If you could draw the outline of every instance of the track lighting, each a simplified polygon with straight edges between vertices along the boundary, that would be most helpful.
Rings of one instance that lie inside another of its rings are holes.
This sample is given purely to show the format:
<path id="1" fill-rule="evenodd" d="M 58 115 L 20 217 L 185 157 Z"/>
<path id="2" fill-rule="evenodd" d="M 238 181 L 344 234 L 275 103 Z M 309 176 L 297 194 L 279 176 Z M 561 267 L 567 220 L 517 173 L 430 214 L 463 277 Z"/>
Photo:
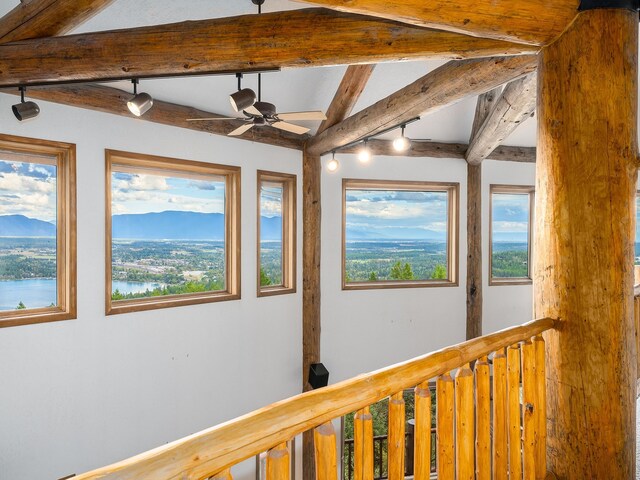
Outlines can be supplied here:
<path id="1" fill-rule="evenodd" d="M 130 112 L 136 116 L 140 117 L 146 113 L 153 105 L 153 98 L 149 94 L 145 93 L 137 93 L 137 86 L 139 82 L 138 79 L 131 79 L 134 87 L 134 97 L 127 102 L 127 106 Z"/>
<path id="2" fill-rule="evenodd" d="M 393 147 L 396 151 L 401 152 L 408 150 L 410 146 L 410 142 L 408 138 L 404 135 L 405 127 L 407 125 L 401 125 L 401 136 L 394 139 L 393 143 Z"/>
<path id="3" fill-rule="evenodd" d="M 332 159 L 327 162 L 327 170 L 330 172 L 335 172 L 339 167 L 339 163 L 337 159 L 335 157 L 335 152 L 332 152 Z"/>
<path id="4" fill-rule="evenodd" d="M 20 121 L 26 120 L 37 117 L 40 112 L 40 108 L 35 102 L 31 101 L 25 101 L 25 97 L 26 87 L 19 87 L 21 98 L 21 102 L 12 106 L 12 110 L 16 118 Z"/>
<path id="5" fill-rule="evenodd" d="M 371 151 L 369 147 L 368 146 L 368 139 L 365 139 L 362 146 L 358 152 L 358 160 L 363 164 L 367 164 L 370 162 L 371 158 Z"/>
<path id="6" fill-rule="evenodd" d="M 236 76 L 238 79 L 238 91 L 230 95 L 230 102 L 233 109 L 238 112 L 242 111 L 254 105 L 257 101 L 257 97 L 255 93 L 252 89 L 246 88 L 242 89 L 241 86 L 242 73 L 237 73 Z"/>

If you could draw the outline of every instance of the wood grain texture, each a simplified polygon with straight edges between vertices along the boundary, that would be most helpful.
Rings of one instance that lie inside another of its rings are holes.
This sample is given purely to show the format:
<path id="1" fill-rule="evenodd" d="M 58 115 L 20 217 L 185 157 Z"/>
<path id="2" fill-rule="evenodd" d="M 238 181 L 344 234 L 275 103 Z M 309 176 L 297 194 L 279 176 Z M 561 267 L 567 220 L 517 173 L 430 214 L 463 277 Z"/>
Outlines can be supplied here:
<path id="1" fill-rule="evenodd" d="M 32 0 L 23 1 L 0 19 L 0 43 L 4 43 L 27 39 L 63 35 L 83 23 L 102 10 L 110 5 L 115 0 Z"/>
<path id="2" fill-rule="evenodd" d="M 455 397 L 454 380 L 448 372 L 436 378 L 436 399 L 437 405 L 436 410 L 437 414 L 436 433 L 437 457 L 436 463 L 438 480 L 455 480 L 455 428 L 454 419 Z"/>
<path id="3" fill-rule="evenodd" d="M 436 58 L 456 59 L 538 53 L 537 48 L 416 27 L 381 19 L 337 12 L 325 9 L 307 9 L 184 22 L 175 24 L 17 41 L 0 45 L 0 87 L 77 82 L 95 82 L 120 79 L 220 73 L 262 69 L 311 67 Z"/>
<path id="4" fill-rule="evenodd" d="M 507 348 L 507 419 L 509 463 L 509 479 L 522 478 L 522 447 L 521 424 L 520 383 L 521 368 L 520 353 L 520 348 L 517 343 Z"/>
<path id="5" fill-rule="evenodd" d="M 425 115 L 457 102 L 468 96 L 481 94 L 509 81 L 532 72 L 537 68 L 535 57 L 526 56 L 499 57 L 448 62 L 444 65 L 435 69 L 419 79 L 328 129 L 313 138 L 308 144 L 309 152 L 323 154 L 360 139 L 397 125 L 421 115 Z"/>
<path id="6" fill-rule="evenodd" d="M 536 399 L 537 403 L 536 408 L 537 436 L 536 441 L 535 452 L 536 479 L 540 480 L 544 480 L 547 472 L 546 463 L 546 432 L 547 428 L 546 407 L 546 351 L 544 339 L 541 335 L 533 337 L 532 341 L 534 346 L 535 352 L 536 384 Z"/>
<path id="7" fill-rule="evenodd" d="M 314 431 L 315 456 L 316 468 L 316 480 L 337 480 L 337 443 L 335 430 L 331 421 L 317 427 Z"/>
<path id="8" fill-rule="evenodd" d="M 468 149 L 466 153 L 466 158 L 469 164 L 479 164 L 521 124 L 533 114 L 536 104 L 537 75 L 534 73 L 513 81 L 508 84 L 495 102 L 492 109 L 485 117 L 483 122 L 472 134 Z"/>
<path id="9" fill-rule="evenodd" d="M 355 413 L 354 420 L 354 480 L 373 480 L 374 476 L 373 427 L 373 422 L 369 407 L 367 406 Z"/>
<path id="10" fill-rule="evenodd" d="M 131 480 L 142 478 L 199 479 L 225 469 L 321 424 L 369 405 L 396 392 L 438 376 L 498 349 L 529 338 L 554 327 L 556 320 L 545 318 L 448 347 L 408 361 L 286 399 L 220 425 L 202 431 L 120 462 L 77 476 L 76 480 L 105 479 Z M 453 389 L 446 400 L 441 396 L 444 405 L 450 405 L 453 414 Z M 447 374 L 451 390 L 454 386 L 451 377 Z M 449 454 L 452 459 L 454 454 L 452 449 Z"/>
<path id="11" fill-rule="evenodd" d="M 415 387 L 415 400 L 414 411 L 415 419 L 414 442 L 414 480 L 429 480 L 431 473 L 431 428 L 432 423 L 431 406 L 431 392 L 428 380 Z"/>
<path id="12" fill-rule="evenodd" d="M 475 380 L 476 415 L 475 419 L 476 427 L 475 452 L 476 458 L 476 480 L 491 480 L 491 396 L 490 367 L 486 357 L 482 357 L 476 362 L 474 370 Z"/>
<path id="13" fill-rule="evenodd" d="M 475 480 L 475 429 L 474 406 L 474 375 L 467 363 L 459 368 L 455 376 L 455 409 L 456 455 L 455 459 L 456 475 L 457 480 Z"/>
<path id="14" fill-rule="evenodd" d="M 291 471 L 290 456 L 286 441 L 267 451 L 266 466 L 266 480 L 289 480 Z"/>
<path id="15" fill-rule="evenodd" d="M 391 19 L 420 26 L 460 32 L 481 37 L 504 39 L 519 42 L 540 45 L 548 44 L 561 34 L 574 18 L 579 4 L 578 0 L 557 0 L 553 2 L 542 0 L 476 0 L 472 6 L 464 0 L 432 0 L 428 2 L 421 0 L 404 0 L 400 2 L 390 2 L 386 0 L 296 0 L 300 2 L 323 6 L 341 11 L 370 15 Z"/>
<path id="16" fill-rule="evenodd" d="M 404 480 L 405 475 L 405 403 L 402 390 L 390 397 L 388 409 L 388 435 L 387 450 L 388 472 L 388 480 Z"/>
<path id="17" fill-rule="evenodd" d="M 562 319 L 558 332 L 547 336 L 547 466 L 559 478 L 593 478 L 624 479 L 635 478 L 636 359 L 633 318 L 633 271 L 636 180 L 637 176 L 638 12 L 611 9 L 582 12 L 568 31 L 555 43 L 541 52 L 538 85 L 538 162 L 536 166 L 536 218 L 534 250 L 534 312 L 555 315 Z"/>
<path id="18" fill-rule="evenodd" d="M 530 340 L 526 340 L 521 345 L 522 397 L 522 415 L 523 437 L 523 476 L 524 480 L 536 480 L 536 455 L 537 429 L 538 425 L 536 416 L 538 404 L 537 399 L 537 386 L 536 379 L 537 373 L 535 367 L 536 354 L 534 345 Z"/>
<path id="19" fill-rule="evenodd" d="M 132 97 L 132 93 L 109 87 L 97 85 L 65 85 L 67 86 L 33 88 L 29 89 L 27 95 L 29 99 L 41 100 L 123 116 L 130 118 L 208 133 L 225 136 L 243 123 L 237 120 L 205 122 L 187 122 L 186 118 L 204 118 L 222 116 L 217 114 L 167 102 L 155 100 L 152 108 L 143 117 L 136 117 L 127 109 L 126 102 Z M 233 137 L 254 142 L 301 150 L 303 143 L 309 136 L 297 135 L 273 128 L 264 127 L 253 129 L 239 137 Z M 17 95 L 17 90 L 4 90 L 3 93 Z"/>
<path id="20" fill-rule="evenodd" d="M 375 67 L 375 64 L 365 64 L 363 65 L 350 65 L 347 69 L 335 94 L 326 112 L 326 120 L 322 121 L 316 133 L 316 135 L 348 117 L 359 99 Z"/>
<path id="21" fill-rule="evenodd" d="M 492 480 L 507 480 L 508 476 L 508 439 L 507 420 L 507 360 L 504 349 L 499 349 L 495 354 L 493 358 L 493 400 L 492 404 L 493 430 L 492 452 L 493 464 Z"/>

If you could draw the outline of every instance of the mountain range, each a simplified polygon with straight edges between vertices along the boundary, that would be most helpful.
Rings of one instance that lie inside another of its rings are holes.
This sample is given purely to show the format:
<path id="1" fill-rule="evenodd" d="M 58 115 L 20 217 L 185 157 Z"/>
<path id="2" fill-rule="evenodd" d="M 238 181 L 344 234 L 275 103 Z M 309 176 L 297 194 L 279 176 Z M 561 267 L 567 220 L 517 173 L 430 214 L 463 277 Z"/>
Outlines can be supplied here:
<path id="1" fill-rule="evenodd" d="M 55 224 L 48 222 L 31 218 L 21 215 L 2 215 L 0 218 L 0 236 L 23 237 L 52 237 L 56 235 L 56 228 Z"/>

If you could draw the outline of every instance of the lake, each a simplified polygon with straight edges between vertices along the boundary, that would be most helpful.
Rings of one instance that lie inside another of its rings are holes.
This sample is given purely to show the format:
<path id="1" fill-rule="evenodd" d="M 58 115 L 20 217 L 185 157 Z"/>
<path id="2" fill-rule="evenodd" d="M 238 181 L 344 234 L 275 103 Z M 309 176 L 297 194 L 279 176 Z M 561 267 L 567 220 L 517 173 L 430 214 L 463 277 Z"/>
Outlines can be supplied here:
<path id="1" fill-rule="evenodd" d="M 21 300 L 27 308 L 35 308 L 48 306 L 56 302 L 56 283 L 55 279 L 26 279 L 24 280 L 0 281 L 0 310 L 11 310 L 15 309 Z M 153 282 L 136 282 L 114 281 L 113 286 L 114 292 L 117 288 L 121 293 L 140 293 L 161 286 L 161 284 Z"/>

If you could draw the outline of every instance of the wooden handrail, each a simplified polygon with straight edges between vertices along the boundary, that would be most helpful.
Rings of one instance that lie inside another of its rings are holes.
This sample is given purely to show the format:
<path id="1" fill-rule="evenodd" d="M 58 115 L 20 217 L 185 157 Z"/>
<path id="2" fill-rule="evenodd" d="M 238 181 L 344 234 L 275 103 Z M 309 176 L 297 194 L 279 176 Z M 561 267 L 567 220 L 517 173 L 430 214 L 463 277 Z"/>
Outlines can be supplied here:
<path id="1" fill-rule="evenodd" d="M 290 439 L 299 434 L 345 414 L 356 411 L 397 392 L 443 374 L 495 351 L 528 339 L 554 327 L 555 319 L 544 318 L 461 343 L 370 373 L 361 375 L 330 386 L 291 397 L 232 420 L 122 461 L 76 476 L 77 480 L 101 479 L 136 480 L 147 478 L 174 480 L 200 480 L 221 471 Z"/>

